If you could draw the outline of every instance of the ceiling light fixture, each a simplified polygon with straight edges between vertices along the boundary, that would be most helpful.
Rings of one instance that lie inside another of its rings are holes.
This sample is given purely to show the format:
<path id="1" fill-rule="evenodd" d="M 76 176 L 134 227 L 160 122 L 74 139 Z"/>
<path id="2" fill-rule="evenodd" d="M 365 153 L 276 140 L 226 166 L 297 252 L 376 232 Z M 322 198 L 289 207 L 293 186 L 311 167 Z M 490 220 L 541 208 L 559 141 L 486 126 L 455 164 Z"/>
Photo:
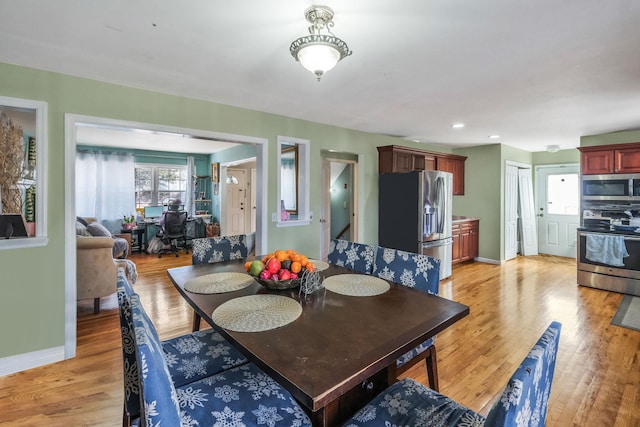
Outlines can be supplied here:
<path id="1" fill-rule="evenodd" d="M 316 75 L 318 82 L 324 73 L 330 70 L 341 60 L 352 53 L 347 44 L 343 41 L 335 36 L 330 30 L 334 25 L 333 20 L 334 13 L 332 9 L 326 6 L 312 6 L 305 11 L 306 20 L 312 25 L 308 28 L 310 35 L 304 36 L 293 41 L 290 47 L 290 53 L 302 66 Z"/>
<path id="2" fill-rule="evenodd" d="M 489 135 L 488 138 L 492 139 L 496 139 L 500 138 L 500 135 Z"/>
<path id="3" fill-rule="evenodd" d="M 553 153 L 558 152 L 560 148 L 559 145 L 547 145 L 546 150 L 551 153 Z"/>
<path id="4" fill-rule="evenodd" d="M 463 123 L 455 123 L 450 126 L 455 129 L 461 128 L 464 128 L 465 126 L 465 124 Z"/>

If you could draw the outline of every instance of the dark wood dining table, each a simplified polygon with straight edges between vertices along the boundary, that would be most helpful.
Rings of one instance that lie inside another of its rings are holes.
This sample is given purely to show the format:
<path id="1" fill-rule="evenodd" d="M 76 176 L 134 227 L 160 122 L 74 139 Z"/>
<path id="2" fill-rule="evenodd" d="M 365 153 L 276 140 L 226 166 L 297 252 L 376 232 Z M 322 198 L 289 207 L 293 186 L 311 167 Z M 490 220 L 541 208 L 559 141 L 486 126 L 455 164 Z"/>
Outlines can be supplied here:
<path id="1" fill-rule="evenodd" d="M 256 282 L 240 291 L 212 294 L 200 294 L 187 291 L 183 288 L 189 280 L 202 275 L 220 272 L 243 272 L 246 260 L 235 260 L 220 263 L 195 265 L 168 269 L 168 274 L 177 289 L 198 315 L 219 332 L 251 361 L 263 370 L 292 394 L 308 413 L 314 426 L 337 426 L 395 380 L 391 374 L 397 358 L 429 338 L 435 335 L 469 314 L 469 308 L 462 304 L 392 283 L 389 290 L 377 296 L 348 296 L 321 289 L 309 295 L 299 294 L 299 288 L 277 291 L 268 289 Z M 213 322 L 212 314 L 217 307 L 234 298 L 257 294 L 275 294 L 289 296 L 302 304 L 302 314 L 293 322 L 275 329 L 258 332 L 236 332 L 222 328 Z M 326 277 L 339 274 L 360 274 L 340 267 L 332 265 L 321 273 Z"/>

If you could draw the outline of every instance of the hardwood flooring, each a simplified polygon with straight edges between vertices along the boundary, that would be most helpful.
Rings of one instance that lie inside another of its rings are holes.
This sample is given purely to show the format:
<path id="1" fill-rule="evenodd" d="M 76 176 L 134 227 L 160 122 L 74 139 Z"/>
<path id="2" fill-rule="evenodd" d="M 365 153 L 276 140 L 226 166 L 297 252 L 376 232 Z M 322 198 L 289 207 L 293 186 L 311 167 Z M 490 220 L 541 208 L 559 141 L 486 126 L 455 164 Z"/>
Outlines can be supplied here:
<path id="1" fill-rule="evenodd" d="M 555 319 L 563 323 L 559 352 L 547 417 L 547 426 L 640 426 L 640 332 L 612 325 L 610 321 L 622 298 L 620 294 L 576 286 L 575 260 L 546 256 L 517 258 L 500 266 L 477 263 L 454 266 L 453 279 L 441 282 L 440 295 L 471 306 L 471 314 L 438 336 L 437 341 L 440 392 L 485 415 L 517 366 L 550 322 Z M 92 315 L 92 301 L 78 303 L 77 358 L 0 378 L 0 426 L 120 426 L 123 400 L 120 335 L 116 298 L 104 300 L 100 314 Z M 138 266 L 139 279 L 134 286 L 163 339 L 190 331 L 191 311 L 171 285 L 166 274 L 166 268 L 190 264 L 190 255 L 156 257 L 143 254 L 130 257 Z M 427 383 L 424 367 L 415 367 L 405 374 Z"/>

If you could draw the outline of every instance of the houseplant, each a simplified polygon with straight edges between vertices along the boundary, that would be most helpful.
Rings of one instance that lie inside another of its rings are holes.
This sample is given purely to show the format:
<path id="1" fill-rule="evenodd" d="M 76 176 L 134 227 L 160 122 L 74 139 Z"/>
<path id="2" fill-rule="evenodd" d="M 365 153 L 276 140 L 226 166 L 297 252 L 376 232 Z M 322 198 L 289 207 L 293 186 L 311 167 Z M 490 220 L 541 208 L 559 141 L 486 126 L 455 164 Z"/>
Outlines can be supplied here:
<path id="1" fill-rule="evenodd" d="M 133 214 L 129 215 L 124 214 L 126 215 L 123 215 L 123 223 L 122 228 L 128 230 L 134 228 L 135 224 L 135 217 Z"/>

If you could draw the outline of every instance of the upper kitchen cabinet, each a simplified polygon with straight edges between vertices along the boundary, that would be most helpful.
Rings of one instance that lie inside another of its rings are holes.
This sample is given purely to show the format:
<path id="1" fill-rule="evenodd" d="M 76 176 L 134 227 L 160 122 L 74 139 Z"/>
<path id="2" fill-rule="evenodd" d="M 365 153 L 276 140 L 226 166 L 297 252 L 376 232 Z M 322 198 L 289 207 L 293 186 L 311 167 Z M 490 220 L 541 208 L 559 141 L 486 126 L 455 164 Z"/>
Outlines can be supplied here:
<path id="1" fill-rule="evenodd" d="M 580 147 L 578 148 L 581 153 L 581 172 L 588 175 L 595 174 L 628 173 L 640 173 L 640 143 L 631 143 L 627 144 L 619 144 L 602 146 Z"/>
<path id="2" fill-rule="evenodd" d="M 453 195 L 464 195 L 464 163 L 467 157 L 443 153 L 439 153 L 405 147 L 401 146 L 392 145 L 377 147 L 379 155 L 379 173 L 404 173 L 419 170 L 439 170 L 449 172 L 453 174 Z"/>
<path id="3" fill-rule="evenodd" d="M 389 173 L 393 172 L 404 173 L 419 170 L 435 170 L 436 161 L 434 156 L 421 150 L 413 149 L 406 147 L 391 145 L 393 146 L 383 146 L 377 147 L 379 155 L 379 173 Z"/>
<path id="4" fill-rule="evenodd" d="M 437 170 L 449 172 L 453 174 L 453 195 L 464 195 L 465 185 L 465 163 L 466 157 L 460 156 L 452 156 L 446 157 L 441 156 L 437 158 L 437 162 L 436 164 Z"/>

